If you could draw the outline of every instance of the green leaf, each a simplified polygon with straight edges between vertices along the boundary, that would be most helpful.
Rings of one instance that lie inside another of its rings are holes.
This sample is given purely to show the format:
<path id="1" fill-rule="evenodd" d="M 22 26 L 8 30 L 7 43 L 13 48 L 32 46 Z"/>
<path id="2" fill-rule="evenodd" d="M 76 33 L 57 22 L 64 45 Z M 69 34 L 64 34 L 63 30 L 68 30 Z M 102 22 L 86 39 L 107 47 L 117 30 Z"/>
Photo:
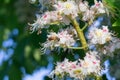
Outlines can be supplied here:
<path id="1" fill-rule="evenodd" d="M 118 26 L 120 26 L 120 19 L 119 19 L 112 24 L 113 27 Z"/>

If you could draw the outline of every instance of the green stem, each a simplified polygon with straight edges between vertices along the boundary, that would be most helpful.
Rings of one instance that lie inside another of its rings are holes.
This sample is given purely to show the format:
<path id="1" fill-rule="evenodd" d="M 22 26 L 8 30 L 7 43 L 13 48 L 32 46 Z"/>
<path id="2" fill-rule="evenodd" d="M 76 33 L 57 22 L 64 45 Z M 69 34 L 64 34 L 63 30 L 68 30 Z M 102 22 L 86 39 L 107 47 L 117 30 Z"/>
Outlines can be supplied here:
<path id="1" fill-rule="evenodd" d="M 68 47 L 66 48 L 73 49 L 84 49 L 84 47 Z"/>
<path id="2" fill-rule="evenodd" d="M 83 26 L 82 31 L 85 29 L 87 29 L 85 28 L 89 25 L 86 23 L 84 27 Z"/>
<path id="3" fill-rule="evenodd" d="M 73 25 L 77 32 L 78 36 L 81 41 L 82 46 L 84 50 L 86 50 L 88 46 L 84 35 L 83 31 L 80 27 L 77 21 L 75 20 L 77 19 L 71 19 L 73 18 L 69 17 Z"/>
<path id="4" fill-rule="evenodd" d="M 96 76 L 96 80 L 103 80 L 101 76 Z"/>

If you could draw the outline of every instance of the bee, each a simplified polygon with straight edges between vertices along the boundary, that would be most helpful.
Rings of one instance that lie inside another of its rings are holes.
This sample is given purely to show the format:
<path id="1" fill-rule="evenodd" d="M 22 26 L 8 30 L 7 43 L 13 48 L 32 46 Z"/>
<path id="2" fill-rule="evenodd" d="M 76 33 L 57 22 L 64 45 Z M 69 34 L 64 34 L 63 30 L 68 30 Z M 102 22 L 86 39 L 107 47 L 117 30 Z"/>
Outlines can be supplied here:
<path id="1" fill-rule="evenodd" d="M 52 36 L 51 36 L 47 39 L 50 41 L 54 40 L 55 41 L 59 41 L 61 39 L 54 35 Z"/>

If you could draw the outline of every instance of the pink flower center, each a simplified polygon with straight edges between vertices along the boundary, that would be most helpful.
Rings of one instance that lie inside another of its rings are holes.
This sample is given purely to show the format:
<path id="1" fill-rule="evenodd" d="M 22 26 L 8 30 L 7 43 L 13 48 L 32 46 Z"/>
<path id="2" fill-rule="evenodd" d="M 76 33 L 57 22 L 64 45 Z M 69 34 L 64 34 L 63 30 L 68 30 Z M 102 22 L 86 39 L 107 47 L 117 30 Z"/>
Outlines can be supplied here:
<path id="1" fill-rule="evenodd" d="M 73 63 L 71 67 L 73 68 L 77 68 L 76 67 Z"/>
<path id="2" fill-rule="evenodd" d="M 65 64 L 60 65 L 63 67 L 64 65 Z"/>
<path id="3" fill-rule="evenodd" d="M 43 18 L 47 18 L 47 15 L 44 15 Z"/>
<path id="4" fill-rule="evenodd" d="M 93 60 L 93 64 L 96 64 L 95 60 L 94 62 Z"/>
<path id="5" fill-rule="evenodd" d="M 95 4 L 97 7 L 101 5 L 98 3 Z"/>
<path id="6" fill-rule="evenodd" d="M 107 29 L 103 29 L 103 32 L 108 32 L 108 30 Z"/>

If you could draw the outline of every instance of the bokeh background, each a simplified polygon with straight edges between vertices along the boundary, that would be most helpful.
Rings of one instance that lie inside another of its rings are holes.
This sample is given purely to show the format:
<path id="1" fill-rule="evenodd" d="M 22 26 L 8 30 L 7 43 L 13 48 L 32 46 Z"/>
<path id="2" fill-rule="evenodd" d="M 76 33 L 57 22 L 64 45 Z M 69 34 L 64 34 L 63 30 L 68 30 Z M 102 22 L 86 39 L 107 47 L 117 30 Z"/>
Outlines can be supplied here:
<path id="1" fill-rule="evenodd" d="M 35 15 L 38 8 L 37 4 L 35 5 L 30 4 L 29 1 L 30 0 L 0 0 L 0 80 L 43 80 L 42 77 L 43 76 L 48 74 L 52 68 L 52 67 L 49 62 L 51 62 L 52 60 L 52 58 L 48 56 L 42 55 L 41 55 L 39 42 L 44 40 L 45 42 L 44 38 L 45 36 L 42 37 L 41 35 L 36 35 L 36 33 L 30 34 L 29 29 L 28 23 L 33 23 L 33 20 L 35 20 Z M 49 58 L 49 61 L 48 60 Z"/>
<path id="2" fill-rule="evenodd" d="M 73 55 L 67 56 L 68 52 L 63 52 L 66 54 L 59 54 L 56 52 L 51 53 L 53 54 L 45 54 L 43 55 L 41 50 L 40 49 L 40 43 L 44 42 L 46 39 L 46 33 L 39 35 L 38 36 L 36 32 L 31 34 L 29 31 L 29 27 L 28 23 L 33 23 L 33 22 L 35 19 L 35 14 L 39 12 L 36 11 L 39 11 L 39 7 L 37 3 L 35 4 L 31 4 L 30 5 L 29 0 L 0 0 L 0 80 L 51 80 L 45 75 L 48 75 L 53 68 L 55 63 L 64 59 L 66 56 L 70 58 L 71 60 L 73 59 Z M 111 12 L 113 15 L 114 16 L 109 18 L 111 19 L 110 25 L 112 26 L 111 29 L 112 30 L 116 33 L 119 38 L 120 36 L 120 15 L 119 11 L 120 7 L 120 0 L 105 0 L 110 7 Z M 118 64 L 115 66 L 119 66 L 120 68 L 120 64 L 116 63 L 115 63 L 114 59 L 111 59 L 113 64 L 111 65 Z M 78 56 L 74 56 L 75 59 L 79 58 L 79 54 L 76 55 Z M 92 3 L 93 0 L 88 0 Z"/>

